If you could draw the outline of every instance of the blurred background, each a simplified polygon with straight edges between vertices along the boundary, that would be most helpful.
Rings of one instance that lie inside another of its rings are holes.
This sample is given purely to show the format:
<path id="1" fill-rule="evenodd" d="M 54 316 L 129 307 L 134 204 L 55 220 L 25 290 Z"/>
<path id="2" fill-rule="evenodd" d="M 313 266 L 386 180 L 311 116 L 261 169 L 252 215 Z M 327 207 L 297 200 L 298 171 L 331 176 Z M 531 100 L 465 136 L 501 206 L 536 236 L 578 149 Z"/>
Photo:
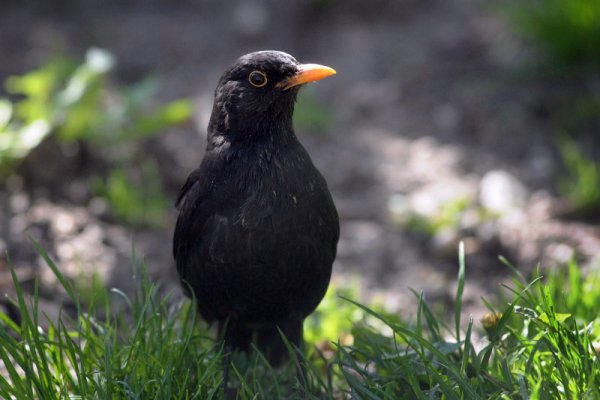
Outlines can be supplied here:
<path id="1" fill-rule="evenodd" d="M 132 249 L 146 260 L 152 278 L 181 297 L 171 253 L 171 239 L 175 217 L 174 200 L 188 173 L 199 164 L 205 147 L 205 133 L 216 83 L 222 71 L 241 54 L 271 48 L 288 52 L 302 62 L 315 62 L 336 68 L 337 76 L 302 89 L 295 116 L 296 132 L 329 182 L 342 222 L 334 285 L 355 287 L 360 294 L 408 317 L 417 303 L 409 287 L 444 305 L 455 293 L 458 242 L 465 242 L 467 257 L 466 307 L 476 314 L 485 308 L 479 297 L 491 298 L 510 273 L 497 257 L 502 255 L 527 276 L 535 267 L 560 268 L 574 258 L 586 269 L 600 266 L 600 0 L 493 1 L 473 0 L 421 0 L 197 1 L 5 0 L 0 7 L 0 252 L 0 293 L 12 295 L 8 258 L 29 289 L 38 275 L 42 305 L 50 315 L 64 299 L 29 238 L 38 240 L 85 297 L 97 283 L 130 291 Z"/>

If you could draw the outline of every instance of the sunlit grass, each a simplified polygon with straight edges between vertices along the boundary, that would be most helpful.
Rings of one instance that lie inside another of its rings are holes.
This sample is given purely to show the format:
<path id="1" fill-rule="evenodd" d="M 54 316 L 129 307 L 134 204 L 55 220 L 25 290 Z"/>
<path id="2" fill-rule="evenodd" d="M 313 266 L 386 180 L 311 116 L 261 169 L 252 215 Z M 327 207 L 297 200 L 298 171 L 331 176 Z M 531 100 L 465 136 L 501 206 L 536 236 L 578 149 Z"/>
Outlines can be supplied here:
<path id="1" fill-rule="evenodd" d="M 478 317 L 463 325 L 462 293 L 468 273 L 461 250 L 457 290 L 453 315 L 436 315 L 422 294 L 416 293 L 417 315 L 415 320 L 409 321 L 330 293 L 321 308 L 306 324 L 307 350 L 304 360 L 308 377 L 306 384 L 299 383 L 292 365 L 280 370 L 272 370 L 260 354 L 234 356 L 232 379 L 240 399 L 271 398 L 356 399 L 511 399 L 548 398 L 589 399 L 600 398 L 600 360 L 594 347 L 599 334 L 597 310 L 600 305 L 600 280 L 597 273 L 583 274 L 576 264 L 528 282 L 515 271 L 512 285 L 506 288 L 509 300 L 484 317 L 482 326 Z M 4 365 L 0 381 L 0 397 L 8 399 L 88 399 L 221 399 L 222 346 L 208 326 L 198 320 L 196 310 L 190 301 L 176 302 L 150 281 L 141 262 L 133 257 L 136 291 L 130 296 L 115 290 L 103 292 L 96 286 L 92 307 L 87 309 L 79 301 L 80 296 L 40 246 L 35 245 L 74 304 L 75 313 L 63 312 L 59 321 L 48 320 L 38 309 L 37 288 L 32 295 L 25 293 L 12 270 L 16 293 L 15 302 L 21 313 L 21 321 L 17 323 L 0 313 L 0 358 Z M 334 337 L 326 350 L 323 345 L 323 336 Z M 343 293 L 346 297 L 356 294 L 351 290 Z"/>

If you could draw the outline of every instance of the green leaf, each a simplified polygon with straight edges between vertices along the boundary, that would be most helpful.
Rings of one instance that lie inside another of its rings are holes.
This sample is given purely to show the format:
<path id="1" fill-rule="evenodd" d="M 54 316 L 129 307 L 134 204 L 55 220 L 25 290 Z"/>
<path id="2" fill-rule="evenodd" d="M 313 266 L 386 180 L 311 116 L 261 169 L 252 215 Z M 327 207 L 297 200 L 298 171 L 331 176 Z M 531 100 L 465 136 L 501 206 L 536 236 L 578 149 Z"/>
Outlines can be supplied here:
<path id="1" fill-rule="evenodd" d="M 92 47 L 86 53 L 85 64 L 89 69 L 93 71 L 97 74 L 105 74 L 112 70 L 116 63 L 114 56 L 108 51 L 100 48 Z"/>
<path id="2" fill-rule="evenodd" d="M 125 136 L 130 138 L 133 137 L 150 136 L 162 131 L 171 126 L 183 123 L 189 119 L 193 113 L 193 104 L 190 100 L 185 99 L 181 100 L 177 100 L 170 103 L 151 114 L 140 118 L 137 123 L 134 129 Z"/>
<path id="3" fill-rule="evenodd" d="M 572 316 L 571 314 L 561 313 L 555 313 L 553 314 L 552 315 L 552 319 L 557 322 L 562 323 L 564 322 Z M 538 316 L 538 320 L 542 322 L 547 325 L 550 325 L 551 321 L 550 318 L 547 313 L 544 312 Z"/>
<path id="4" fill-rule="evenodd" d="M 45 138 L 50 132 L 50 127 L 46 120 L 36 120 L 18 130 L 8 130 L 0 131 L 0 165 L 10 160 L 23 158 Z"/>
<path id="5" fill-rule="evenodd" d="M 11 102 L 7 99 L 0 99 L 0 135 L 6 126 L 7 127 L 11 119 L 11 118 L 13 111 L 13 106 Z"/>

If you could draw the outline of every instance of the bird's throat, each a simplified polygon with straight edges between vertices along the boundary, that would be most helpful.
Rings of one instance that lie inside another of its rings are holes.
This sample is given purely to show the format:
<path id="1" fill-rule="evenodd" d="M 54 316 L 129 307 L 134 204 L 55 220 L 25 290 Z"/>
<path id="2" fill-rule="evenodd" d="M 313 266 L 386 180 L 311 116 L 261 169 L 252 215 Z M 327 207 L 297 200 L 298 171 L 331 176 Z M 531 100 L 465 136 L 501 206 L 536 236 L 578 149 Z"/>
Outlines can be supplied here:
<path id="1" fill-rule="evenodd" d="M 276 114 L 261 114 L 249 116 L 237 115 L 227 115 L 223 118 L 218 118 L 218 122 L 214 121 L 212 115 L 208 131 L 208 150 L 217 147 L 226 146 L 233 149 L 240 148 L 258 148 L 271 147 L 276 148 L 297 139 L 294 132 L 291 112 Z"/>

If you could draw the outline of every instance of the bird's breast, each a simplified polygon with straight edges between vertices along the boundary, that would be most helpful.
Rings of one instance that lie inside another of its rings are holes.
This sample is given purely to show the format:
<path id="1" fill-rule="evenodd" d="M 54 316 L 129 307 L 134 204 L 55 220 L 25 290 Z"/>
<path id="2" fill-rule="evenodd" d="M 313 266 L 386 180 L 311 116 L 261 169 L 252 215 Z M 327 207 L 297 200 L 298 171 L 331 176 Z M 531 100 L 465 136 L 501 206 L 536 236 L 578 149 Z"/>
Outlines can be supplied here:
<path id="1" fill-rule="evenodd" d="M 232 313 L 254 322 L 275 319 L 293 311 L 305 316 L 314 309 L 322 297 L 329 281 L 339 230 L 337 213 L 325 182 L 304 150 L 300 148 L 286 153 L 273 155 L 270 159 L 253 157 L 235 157 L 214 175 L 216 182 L 198 209 L 200 220 L 197 225 L 190 225 L 190 234 L 198 238 L 197 261 L 186 277 L 196 289 L 195 295 L 206 309 L 205 314 L 223 318 Z"/>

